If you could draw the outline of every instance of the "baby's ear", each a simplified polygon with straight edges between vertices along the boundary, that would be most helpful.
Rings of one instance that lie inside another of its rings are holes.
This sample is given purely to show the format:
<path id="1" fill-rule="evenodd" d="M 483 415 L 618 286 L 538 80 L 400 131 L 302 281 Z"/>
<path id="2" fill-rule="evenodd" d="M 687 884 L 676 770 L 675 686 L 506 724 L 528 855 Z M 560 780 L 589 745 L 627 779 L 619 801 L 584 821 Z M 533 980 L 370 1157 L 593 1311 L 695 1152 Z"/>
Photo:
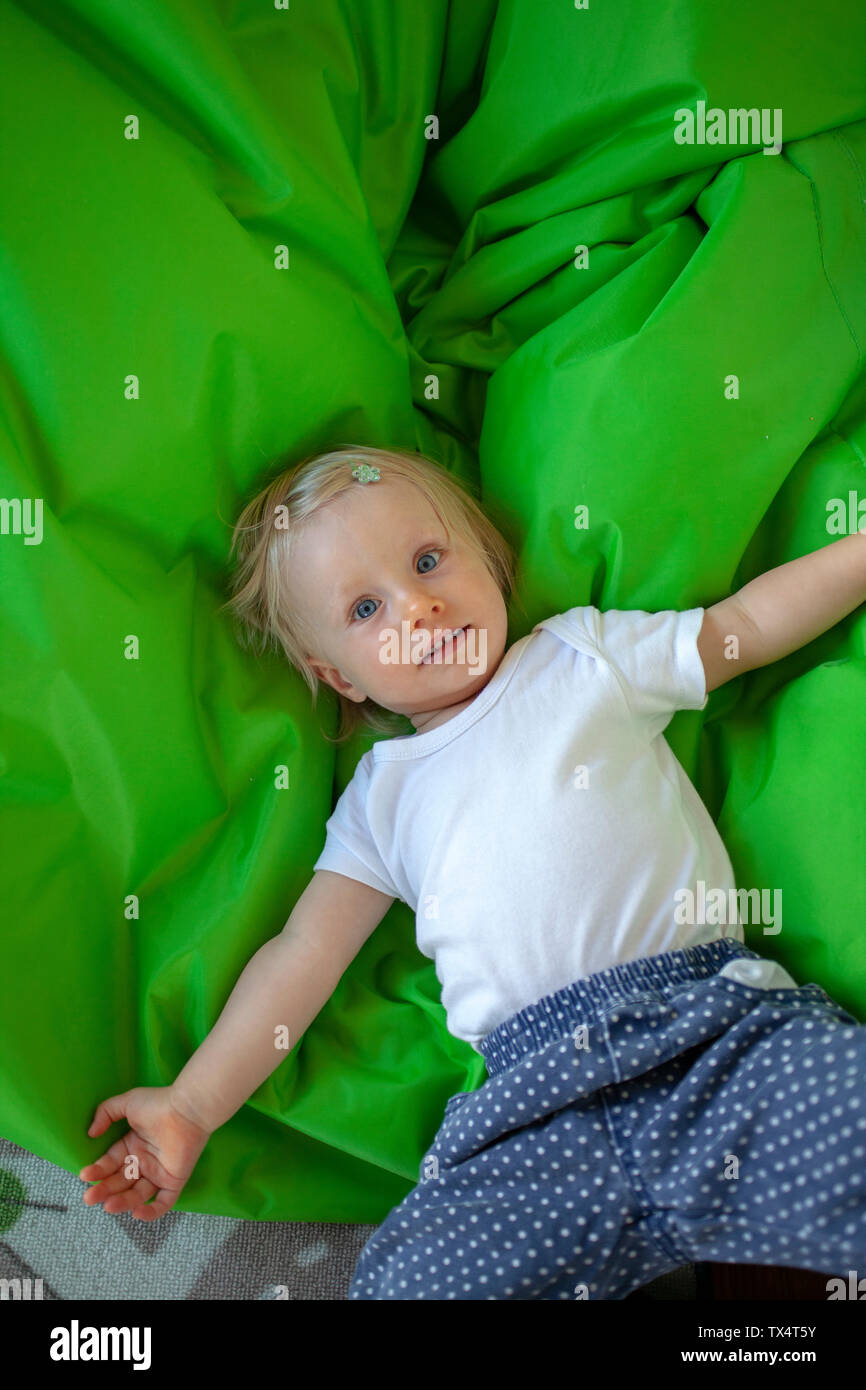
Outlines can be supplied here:
<path id="1" fill-rule="evenodd" d="M 346 680 L 337 669 L 317 660 L 310 660 L 309 664 L 319 679 L 340 694 L 357 703 L 363 702 L 367 697 L 366 692 L 362 691 Z"/>

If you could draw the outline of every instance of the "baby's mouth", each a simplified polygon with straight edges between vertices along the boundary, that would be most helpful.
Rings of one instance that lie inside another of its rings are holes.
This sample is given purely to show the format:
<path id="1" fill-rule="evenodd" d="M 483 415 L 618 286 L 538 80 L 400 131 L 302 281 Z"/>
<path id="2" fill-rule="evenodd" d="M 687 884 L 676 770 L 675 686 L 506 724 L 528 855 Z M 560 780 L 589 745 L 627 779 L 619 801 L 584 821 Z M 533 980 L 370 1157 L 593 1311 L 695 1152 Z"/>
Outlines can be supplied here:
<path id="1" fill-rule="evenodd" d="M 433 659 L 436 653 L 445 647 L 446 643 L 451 643 L 452 647 L 461 633 L 465 636 L 469 629 L 469 623 L 460 629 L 453 630 L 436 644 L 431 649 L 419 664 L 433 664 Z"/>

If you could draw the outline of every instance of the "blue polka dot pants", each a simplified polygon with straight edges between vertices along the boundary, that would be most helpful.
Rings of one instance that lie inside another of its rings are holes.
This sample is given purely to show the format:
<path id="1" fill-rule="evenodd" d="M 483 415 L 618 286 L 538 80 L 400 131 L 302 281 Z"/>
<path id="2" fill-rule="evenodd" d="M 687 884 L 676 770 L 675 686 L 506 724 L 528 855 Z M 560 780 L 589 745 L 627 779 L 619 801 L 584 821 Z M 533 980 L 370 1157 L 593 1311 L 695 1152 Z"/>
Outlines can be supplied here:
<path id="1" fill-rule="evenodd" d="M 798 987 L 782 968 L 732 939 L 719 940 L 614 966 L 573 983 L 515 1014 L 480 1042 L 489 1077 L 479 1089 L 453 1096 L 421 1168 L 420 1181 L 363 1246 L 347 1296 L 352 1299 L 588 1299 L 619 1300 L 661 1274 L 691 1262 L 711 1261 L 801 1267 L 833 1275 L 866 1274 L 866 1028 L 813 984 Z"/>

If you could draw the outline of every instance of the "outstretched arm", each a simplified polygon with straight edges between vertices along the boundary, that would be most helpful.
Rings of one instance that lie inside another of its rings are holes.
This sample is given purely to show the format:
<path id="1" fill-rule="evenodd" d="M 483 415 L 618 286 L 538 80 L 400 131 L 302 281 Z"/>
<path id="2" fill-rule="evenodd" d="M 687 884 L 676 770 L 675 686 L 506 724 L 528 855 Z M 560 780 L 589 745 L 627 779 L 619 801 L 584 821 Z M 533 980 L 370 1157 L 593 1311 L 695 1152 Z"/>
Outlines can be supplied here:
<path id="1" fill-rule="evenodd" d="M 708 692 L 742 673 L 771 663 L 804 646 L 866 601 L 866 534 L 856 532 L 815 551 L 761 574 L 729 597 L 706 609 L 697 647 L 704 667 Z"/>

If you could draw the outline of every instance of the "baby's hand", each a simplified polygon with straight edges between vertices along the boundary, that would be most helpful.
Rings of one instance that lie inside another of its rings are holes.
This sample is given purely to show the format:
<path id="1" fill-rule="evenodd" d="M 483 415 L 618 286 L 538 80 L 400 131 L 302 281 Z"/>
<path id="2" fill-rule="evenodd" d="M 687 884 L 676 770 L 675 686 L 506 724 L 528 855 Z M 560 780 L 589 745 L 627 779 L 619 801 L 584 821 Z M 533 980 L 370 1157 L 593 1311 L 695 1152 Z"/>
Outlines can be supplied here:
<path id="1" fill-rule="evenodd" d="M 84 1191 L 83 1198 L 85 1205 L 103 1204 L 105 1211 L 114 1214 L 130 1210 L 134 1219 L 154 1221 L 173 1207 L 211 1134 L 179 1109 L 171 1087 L 138 1087 L 100 1102 L 87 1132 L 93 1138 L 114 1122 L 126 1116 L 130 1130 L 112 1145 L 101 1158 L 79 1170 L 79 1178 L 99 1184 Z"/>

